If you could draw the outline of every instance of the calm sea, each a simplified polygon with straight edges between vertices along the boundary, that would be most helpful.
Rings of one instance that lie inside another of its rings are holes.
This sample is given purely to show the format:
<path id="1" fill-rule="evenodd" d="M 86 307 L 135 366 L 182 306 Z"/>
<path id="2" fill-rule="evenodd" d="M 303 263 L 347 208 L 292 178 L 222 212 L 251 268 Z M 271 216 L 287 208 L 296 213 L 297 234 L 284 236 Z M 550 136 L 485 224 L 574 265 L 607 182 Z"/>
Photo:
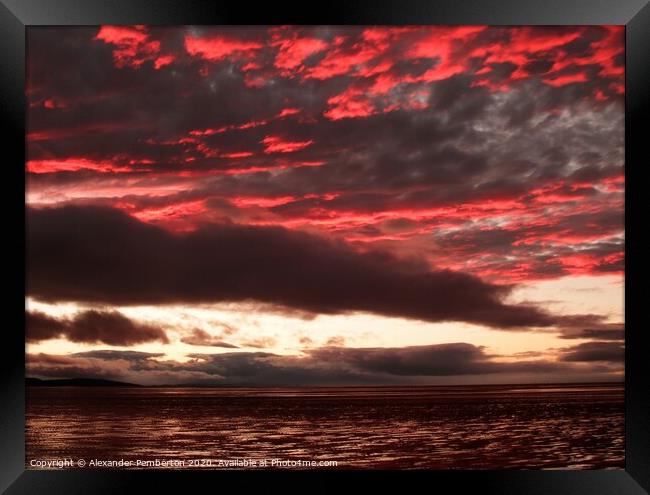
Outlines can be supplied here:
<path id="1" fill-rule="evenodd" d="M 552 385 L 548 386 L 270 388 L 139 388 L 29 387 L 27 392 L 26 461 L 28 468 L 48 468 L 46 461 L 72 460 L 75 468 L 81 459 L 88 469 L 94 459 L 100 467 L 132 468 L 175 467 L 163 463 L 173 460 L 178 468 L 305 468 L 334 467 L 341 469 L 540 469 L 587 469 L 624 468 L 624 391 L 622 385 Z"/>

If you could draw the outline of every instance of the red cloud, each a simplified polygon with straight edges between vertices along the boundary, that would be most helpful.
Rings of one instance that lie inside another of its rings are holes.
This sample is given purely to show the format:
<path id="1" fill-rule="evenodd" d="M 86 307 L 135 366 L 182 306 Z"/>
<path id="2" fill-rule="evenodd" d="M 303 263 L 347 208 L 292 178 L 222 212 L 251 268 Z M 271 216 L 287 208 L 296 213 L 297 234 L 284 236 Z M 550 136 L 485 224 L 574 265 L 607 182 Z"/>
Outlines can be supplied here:
<path id="1" fill-rule="evenodd" d="M 104 42 L 120 46 L 121 45 L 137 46 L 137 45 L 146 43 L 149 36 L 148 35 L 144 26 L 135 26 L 131 27 L 121 26 L 102 26 L 94 39 L 105 41 Z"/>
<path id="2" fill-rule="evenodd" d="M 153 223 L 161 223 L 172 230 L 183 231 L 193 230 L 194 226 L 193 222 L 181 222 L 186 219 L 191 217 L 194 222 L 200 216 L 208 211 L 203 200 L 195 200 L 168 204 L 139 209 L 129 204 L 117 204 L 115 205 L 126 211 L 134 217 L 144 222 Z"/>
<path id="3" fill-rule="evenodd" d="M 97 172 L 107 173 L 126 172 L 132 172 L 131 168 L 127 166 L 119 165 L 109 161 L 96 161 L 84 158 L 67 158 L 65 159 L 39 160 L 31 160 L 27 162 L 26 168 L 29 173 L 40 174 L 62 172 L 73 172 L 83 170 L 91 170 Z"/>
<path id="4" fill-rule="evenodd" d="M 338 120 L 346 118 L 353 118 L 366 117 L 374 114 L 391 112 L 400 109 L 418 110 L 426 108 L 428 104 L 429 89 L 421 89 L 416 86 L 406 90 L 395 98 L 389 95 L 377 95 L 373 93 L 374 86 L 368 90 L 364 90 L 361 86 L 350 86 L 343 92 L 328 99 L 329 108 L 322 115 L 331 120 Z"/>
<path id="5" fill-rule="evenodd" d="M 328 79 L 337 76 L 347 74 L 364 66 L 380 55 L 390 45 L 383 39 L 368 39 L 354 43 L 350 46 L 345 46 L 345 37 L 338 37 L 334 42 L 335 48 L 329 51 L 319 64 L 305 71 L 305 78 L 322 79 Z"/>
<path id="6" fill-rule="evenodd" d="M 284 73 L 291 75 L 293 71 L 300 69 L 303 62 L 310 56 L 323 51 L 328 47 L 328 43 L 321 39 L 309 37 L 298 37 L 296 34 L 284 29 L 276 31 L 272 38 L 272 45 L 278 48 L 278 52 L 273 65 Z"/>
<path id="7" fill-rule="evenodd" d="M 293 202 L 299 199 L 299 198 L 292 196 L 284 196 L 282 197 L 236 197 L 231 199 L 231 202 L 238 207 L 252 207 L 250 206 L 265 208 L 275 207 Z"/>
<path id="8" fill-rule="evenodd" d="M 263 48 L 262 44 L 258 42 L 234 39 L 220 36 L 206 37 L 198 37 L 189 35 L 184 37 L 185 49 L 190 55 L 202 58 L 209 61 L 219 61 L 235 54 L 241 54 L 250 53 Z"/>
<path id="9" fill-rule="evenodd" d="M 207 136 L 215 134 L 218 134 L 233 130 L 241 130 L 248 129 L 265 125 L 269 122 L 266 120 L 259 120 L 255 121 L 245 122 L 244 124 L 236 125 L 231 125 L 214 128 L 198 129 L 190 131 L 189 134 L 193 136 Z"/>
<path id="10" fill-rule="evenodd" d="M 113 55 L 115 66 L 119 68 L 128 67 L 139 68 L 145 61 L 154 59 L 161 60 L 157 56 L 160 51 L 160 42 L 150 40 L 146 29 L 142 26 L 127 27 L 119 26 L 102 26 L 94 39 L 117 46 L 113 51 Z"/>
<path id="11" fill-rule="evenodd" d="M 286 141 L 282 138 L 278 136 L 267 136 L 261 141 L 265 146 L 264 153 L 287 153 L 301 150 L 313 144 L 314 140 L 300 141 Z"/>
<path id="12" fill-rule="evenodd" d="M 234 158 L 232 159 L 239 158 L 244 158 L 253 156 L 253 153 L 244 151 L 245 152 L 240 152 L 222 153 L 220 156 L 224 158 Z"/>
<path id="13" fill-rule="evenodd" d="M 300 109 L 296 108 L 285 108 L 280 112 L 278 113 L 277 118 L 282 118 L 300 113 Z"/>
<path id="14" fill-rule="evenodd" d="M 176 60 L 176 56 L 172 54 L 169 54 L 157 57 L 154 61 L 154 68 L 159 69 L 174 62 Z"/>
<path id="15" fill-rule="evenodd" d="M 324 116 L 331 120 L 337 120 L 345 118 L 350 118 L 365 117 L 377 113 L 373 104 L 362 90 L 356 89 L 350 87 L 342 93 L 328 99 L 329 109 L 324 112 Z"/>
<path id="16" fill-rule="evenodd" d="M 547 79 L 543 79 L 544 83 L 555 87 L 559 87 L 564 86 L 570 84 L 582 82 L 586 82 L 588 79 L 584 72 L 580 72 L 578 73 L 558 76 L 554 78 Z"/>

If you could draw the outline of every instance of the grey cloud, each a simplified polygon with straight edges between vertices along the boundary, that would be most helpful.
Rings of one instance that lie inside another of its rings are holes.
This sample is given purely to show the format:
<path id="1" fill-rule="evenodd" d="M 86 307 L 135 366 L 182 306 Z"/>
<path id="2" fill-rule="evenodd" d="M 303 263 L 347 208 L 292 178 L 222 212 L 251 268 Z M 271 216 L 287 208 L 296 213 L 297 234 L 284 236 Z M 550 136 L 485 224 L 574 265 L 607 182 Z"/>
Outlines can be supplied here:
<path id="1" fill-rule="evenodd" d="M 594 341 L 580 344 L 570 347 L 561 350 L 562 354 L 560 358 L 562 361 L 573 362 L 604 362 L 623 363 L 625 355 L 625 347 L 622 342 L 602 341 Z"/>
<path id="2" fill-rule="evenodd" d="M 426 379 L 441 377 L 484 377 L 488 375 L 512 377 L 523 374 L 527 376 L 566 376 L 588 373 L 606 375 L 621 371 L 616 362 L 595 362 L 591 359 L 572 360 L 534 359 L 511 362 L 497 361 L 498 356 L 487 353 L 484 348 L 466 343 L 453 343 L 397 348 L 362 348 L 324 347 L 305 350 L 303 356 L 284 356 L 266 352 L 229 352 L 218 354 L 192 354 L 190 362 L 158 361 L 148 359 L 157 355 L 146 353 L 127 353 L 99 351 L 68 356 L 28 355 L 28 369 L 39 376 L 92 377 L 137 377 L 142 381 L 160 380 L 162 376 L 170 383 L 190 383 L 208 385 L 315 385 L 426 383 Z M 129 366 L 109 367 L 114 360 L 131 362 Z M 91 375 L 79 375 L 85 368 Z M 71 371 L 65 375 L 66 368 Z"/>
<path id="3" fill-rule="evenodd" d="M 222 224 L 204 227 L 188 234 L 173 234 L 159 228 L 142 223 L 116 210 L 93 207 L 66 207 L 51 209 L 31 209 L 28 214 L 28 286 L 30 296 L 45 300 L 70 300 L 116 304 L 236 301 L 255 300 L 316 313 L 334 313 L 361 311 L 433 321 L 466 321 L 498 327 L 549 326 L 558 319 L 532 306 L 508 305 L 501 301 L 511 288 L 486 283 L 477 278 L 457 272 L 445 271 L 421 272 L 421 265 L 403 261 L 386 252 L 357 253 L 344 245 L 307 234 L 283 229 Z M 102 329 L 93 322 L 102 315 L 91 313 L 81 322 L 94 332 Z"/>

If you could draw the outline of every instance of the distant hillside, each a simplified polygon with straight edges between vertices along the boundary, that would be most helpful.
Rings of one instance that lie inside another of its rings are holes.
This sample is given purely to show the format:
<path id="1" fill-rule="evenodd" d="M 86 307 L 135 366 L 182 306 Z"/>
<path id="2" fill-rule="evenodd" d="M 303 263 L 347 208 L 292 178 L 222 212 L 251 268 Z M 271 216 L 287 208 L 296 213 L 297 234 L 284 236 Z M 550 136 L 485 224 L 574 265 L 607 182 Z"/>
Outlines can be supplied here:
<path id="1" fill-rule="evenodd" d="M 101 379 L 84 378 L 66 379 L 62 379 L 44 380 L 36 378 L 26 377 L 26 386 L 50 387 L 67 386 L 90 387 L 139 387 L 139 385 L 123 382 Z"/>

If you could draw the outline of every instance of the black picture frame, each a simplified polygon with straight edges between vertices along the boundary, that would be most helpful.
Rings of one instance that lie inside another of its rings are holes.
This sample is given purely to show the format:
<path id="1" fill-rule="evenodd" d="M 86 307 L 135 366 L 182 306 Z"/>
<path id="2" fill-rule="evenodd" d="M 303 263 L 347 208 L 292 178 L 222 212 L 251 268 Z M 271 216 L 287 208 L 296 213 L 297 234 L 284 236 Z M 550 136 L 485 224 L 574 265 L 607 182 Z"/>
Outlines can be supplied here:
<path id="1" fill-rule="evenodd" d="M 453 486 L 455 492 L 479 491 L 501 494 L 642 494 L 650 491 L 650 388 L 646 381 L 650 371 L 644 335 L 648 328 L 641 287 L 647 270 L 642 241 L 644 229 L 642 207 L 643 168 L 650 163 L 644 124 L 649 121 L 650 93 L 650 3 L 646 0 L 451 0 L 332 1 L 298 4 L 223 2 L 203 0 L 0 0 L 0 117 L 4 124 L 4 185 L 2 197 L 12 228 L 5 230 L 6 295 L 4 308 L 12 317 L 3 330 L 0 387 L 0 488 L 8 494 L 45 493 L 85 494 L 159 490 L 176 486 L 194 487 L 203 482 L 212 490 L 236 481 L 240 489 L 281 479 L 281 490 L 295 486 L 310 487 L 310 491 L 331 490 L 337 484 L 353 481 L 378 481 L 388 488 L 401 488 L 415 477 L 425 487 Z M 25 471 L 24 421 L 25 345 L 24 333 L 25 253 L 24 141 L 25 133 L 25 33 L 28 26 L 47 25 L 71 26 L 102 24 L 182 25 L 187 24 L 467 24 L 513 25 L 611 24 L 626 25 L 626 165 L 626 282 L 625 293 L 626 345 L 626 450 L 625 471 L 470 471 L 388 472 L 350 471 L 316 472 L 292 471 L 139 471 L 99 470 Z"/>

